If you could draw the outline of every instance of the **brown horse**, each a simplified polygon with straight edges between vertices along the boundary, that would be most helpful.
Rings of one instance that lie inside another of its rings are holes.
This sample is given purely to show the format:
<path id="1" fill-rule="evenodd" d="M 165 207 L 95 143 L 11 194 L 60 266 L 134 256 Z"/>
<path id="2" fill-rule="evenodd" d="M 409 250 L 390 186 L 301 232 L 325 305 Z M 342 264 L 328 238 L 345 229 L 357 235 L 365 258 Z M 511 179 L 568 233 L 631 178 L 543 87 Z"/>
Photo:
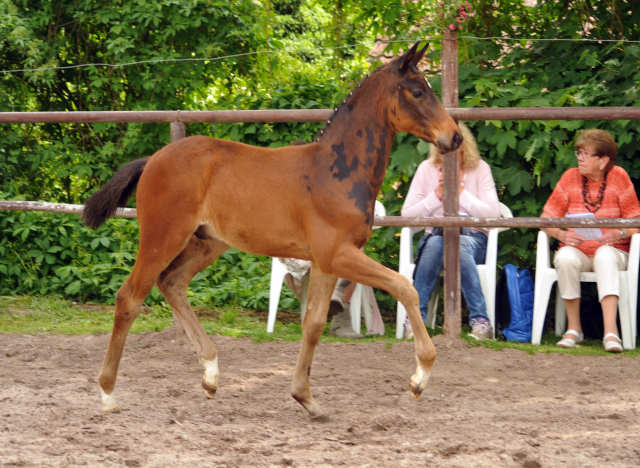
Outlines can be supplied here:
<path id="1" fill-rule="evenodd" d="M 444 154 L 458 148 L 462 141 L 457 125 L 447 113 L 417 66 L 427 47 L 417 52 L 418 42 L 408 52 L 366 77 L 340 106 L 313 143 L 274 149 L 257 147 L 203 136 L 186 137 L 165 147 L 151 157 L 130 162 L 86 202 L 83 217 L 86 224 L 95 228 L 115 213 L 116 206 L 123 206 L 136 188 L 140 235 L 139 250 L 132 272 L 118 292 L 113 331 L 99 378 L 103 412 L 119 411 L 113 392 L 126 336 L 152 286 L 156 284 L 186 330 L 205 369 L 202 386 L 207 397 L 214 398 L 219 378 L 217 351 L 187 301 L 186 289 L 192 278 L 230 247 L 259 255 L 298 258 L 312 261 L 307 310 L 303 323 L 303 339 L 292 384 L 292 395 L 308 412 L 312 420 L 327 420 L 326 413 L 310 394 L 309 381 L 312 358 L 327 319 L 330 297 L 338 277 L 385 290 L 405 306 L 415 337 L 417 369 L 410 382 L 410 391 L 416 400 L 426 386 L 436 353 L 420 317 L 417 293 L 407 278 L 371 260 L 360 249 L 371 236 L 375 200 L 383 181 L 395 134 L 406 131 L 437 145 Z"/>

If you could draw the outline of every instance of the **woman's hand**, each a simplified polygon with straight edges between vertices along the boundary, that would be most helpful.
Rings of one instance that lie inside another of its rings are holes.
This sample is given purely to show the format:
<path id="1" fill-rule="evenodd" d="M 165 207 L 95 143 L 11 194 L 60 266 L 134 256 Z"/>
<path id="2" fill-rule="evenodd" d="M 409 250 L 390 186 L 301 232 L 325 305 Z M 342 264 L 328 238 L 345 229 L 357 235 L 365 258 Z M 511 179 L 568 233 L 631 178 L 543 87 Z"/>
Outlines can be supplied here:
<path id="1" fill-rule="evenodd" d="M 583 237 L 577 234 L 573 231 L 561 231 L 559 235 L 558 234 L 558 239 L 563 243 L 569 246 L 576 247 L 582 244 L 585 240 Z"/>
<path id="2" fill-rule="evenodd" d="M 436 188 L 435 193 L 437 197 L 441 200 L 442 200 L 444 195 L 443 178 L 443 173 L 442 166 L 441 166 L 439 167 L 438 168 L 439 178 L 438 183 L 439 181 L 439 186 Z"/>
<path id="3" fill-rule="evenodd" d="M 435 191 L 436 196 L 442 201 L 444 195 L 443 178 L 443 171 L 442 167 L 438 167 L 439 177 L 439 185 Z M 464 191 L 464 177 L 465 173 L 461 168 L 459 171 L 459 195 Z"/>
<path id="4" fill-rule="evenodd" d="M 613 245 L 619 241 L 621 237 L 621 232 L 617 229 L 609 229 L 604 232 L 603 236 L 602 236 L 595 240 L 603 245 Z"/>

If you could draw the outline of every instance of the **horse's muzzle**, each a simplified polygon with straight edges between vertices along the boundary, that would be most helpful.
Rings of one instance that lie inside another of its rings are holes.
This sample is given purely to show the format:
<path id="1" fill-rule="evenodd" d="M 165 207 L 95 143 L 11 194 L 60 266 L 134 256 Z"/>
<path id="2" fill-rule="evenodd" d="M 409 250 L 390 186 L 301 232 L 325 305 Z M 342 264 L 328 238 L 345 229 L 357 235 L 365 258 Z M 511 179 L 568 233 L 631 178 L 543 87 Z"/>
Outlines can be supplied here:
<path id="1" fill-rule="evenodd" d="M 457 130 L 453 135 L 450 140 L 444 137 L 438 137 L 438 146 L 442 155 L 453 151 L 459 148 L 463 141 L 463 137 Z"/>

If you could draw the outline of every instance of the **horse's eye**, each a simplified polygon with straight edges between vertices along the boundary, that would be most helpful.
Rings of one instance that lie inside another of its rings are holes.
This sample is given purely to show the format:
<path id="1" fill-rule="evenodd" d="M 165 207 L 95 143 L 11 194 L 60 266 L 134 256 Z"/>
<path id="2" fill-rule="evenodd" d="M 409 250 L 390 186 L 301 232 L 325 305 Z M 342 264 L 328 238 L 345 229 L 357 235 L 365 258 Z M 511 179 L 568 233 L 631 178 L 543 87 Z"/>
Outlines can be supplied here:
<path id="1" fill-rule="evenodd" d="M 416 90 L 412 92 L 413 97 L 416 98 L 420 98 L 422 95 L 423 94 L 422 91 L 418 90 Z"/>

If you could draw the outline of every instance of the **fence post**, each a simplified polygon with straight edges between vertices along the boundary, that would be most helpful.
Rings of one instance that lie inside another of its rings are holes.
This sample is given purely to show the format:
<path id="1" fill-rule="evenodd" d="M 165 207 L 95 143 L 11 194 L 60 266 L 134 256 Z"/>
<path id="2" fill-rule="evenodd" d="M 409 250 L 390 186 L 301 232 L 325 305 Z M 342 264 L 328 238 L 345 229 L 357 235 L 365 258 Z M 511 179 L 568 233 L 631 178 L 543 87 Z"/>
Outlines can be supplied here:
<path id="1" fill-rule="evenodd" d="M 460 229 L 456 227 L 447 227 L 443 229 L 444 239 L 444 314 L 443 332 L 445 336 L 452 338 L 459 337 L 461 330 L 460 250 Z M 446 108 L 458 107 L 458 47 L 456 33 L 445 29 L 443 34 L 442 53 L 442 103 Z M 459 152 L 455 151 L 443 156 L 444 217 L 455 217 L 459 215 Z"/>
<path id="2" fill-rule="evenodd" d="M 170 134 L 171 142 L 174 142 L 186 136 L 186 125 L 182 122 L 174 121 L 170 123 Z M 184 329 L 173 311 L 172 310 L 172 315 L 173 327 L 176 333 L 186 333 Z"/>

